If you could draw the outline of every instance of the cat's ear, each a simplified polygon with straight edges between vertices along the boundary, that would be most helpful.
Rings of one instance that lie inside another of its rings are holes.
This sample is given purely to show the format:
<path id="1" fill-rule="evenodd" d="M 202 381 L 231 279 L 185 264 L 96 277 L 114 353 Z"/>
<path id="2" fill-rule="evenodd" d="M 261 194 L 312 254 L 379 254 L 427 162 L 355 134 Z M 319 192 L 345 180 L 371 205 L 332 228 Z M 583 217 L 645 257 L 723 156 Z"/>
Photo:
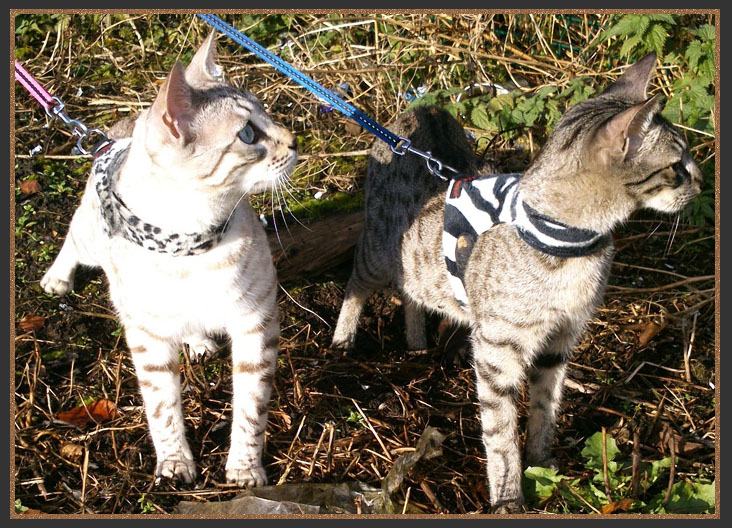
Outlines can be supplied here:
<path id="1" fill-rule="evenodd" d="M 161 88 L 151 108 L 149 119 L 153 119 L 153 125 L 162 133 L 163 138 L 173 143 L 186 144 L 192 140 L 191 124 L 193 119 L 193 112 L 191 102 L 191 88 L 186 80 L 182 63 L 177 61 Z"/>
<path id="2" fill-rule="evenodd" d="M 634 105 L 618 114 L 605 123 L 596 136 L 595 141 L 595 148 L 604 161 L 629 161 L 635 158 L 646 134 L 649 129 L 654 117 L 661 110 L 661 93 L 656 95 L 641 103 Z"/>
<path id="3" fill-rule="evenodd" d="M 641 102 L 647 100 L 647 88 L 653 76 L 657 59 L 657 55 L 652 51 L 642 59 L 628 68 L 614 83 L 604 90 L 603 95 L 610 94 L 619 96 L 633 102 Z"/>
<path id="4" fill-rule="evenodd" d="M 186 79 L 192 86 L 199 87 L 203 87 L 211 83 L 218 83 L 223 81 L 223 71 L 221 67 L 217 62 L 216 41 L 216 30 L 212 30 L 211 32 L 198 49 L 190 63 L 186 69 Z"/>

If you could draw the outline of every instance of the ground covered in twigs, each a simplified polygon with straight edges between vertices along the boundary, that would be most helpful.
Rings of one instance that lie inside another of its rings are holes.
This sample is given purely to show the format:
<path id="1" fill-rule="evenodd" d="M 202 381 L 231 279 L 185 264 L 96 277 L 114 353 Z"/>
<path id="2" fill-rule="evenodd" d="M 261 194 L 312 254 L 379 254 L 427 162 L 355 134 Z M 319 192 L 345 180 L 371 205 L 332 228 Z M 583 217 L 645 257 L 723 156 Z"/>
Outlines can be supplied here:
<path id="1" fill-rule="evenodd" d="M 201 473 L 194 486 L 154 480 L 155 458 L 130 357 L 107 296 L 103 273 L 86 269 L 77 273 L 75 292 L 61 300 L 41 293 L 38 282 L 57 253 L 82 192 L 89 162 L 68 154 L 74 142 L 58 124 L 47 125 L 43 115 L 21 91 L 16 93 L 15 179 L 14 496 L 18 512 L 128 514 L 173 512 L 180 501 L 225 501 L 241 491 L 224 483 L 231 396 L 227 346 L 200 365 L 181 354 L 187 433 Z M 526 479 L 529 512 L 583 513 L 643 511 L 641 506 L 665 501 L 666 512 L 706 512 L 680 484 L 695 486 L 715 480 L 715 376 L 714 227 L 642 213 L 616 232 L 617 253 L 605 301 L 575 353 L 555 443 L 558 470 Z M 402 308 L 397 292 L 387 291 L 371 299 L 361 321 L 356 350 L 344 358 L 327 350 L 351 269 L 348 263 L 282 284 L 279 299 L 282 334 L 263 461 L 271 484 L 363 482 L 378 488 L 400 455 L 411 452 L 427 425 L 445 434 L 441 456 L 417 463 L 394 495 L 395 503 L 429 513 L 488 513 L 479 419 L 465 333 L 433 317 L 430 326 L 432 348 L 418 353 L 405 351 Z M 30 71 L 69 101 L 69 112 L 96 126 L 105 126 L 152 101 L 155 88 L 176 55 L 191 53 L 208 29 L 181 16 L 161 17 L 136 16 L 102 21 L 102 33 L 88 22 L 38 23 L 39 38 L 15 42 Z M 356 104 L 385 123 L 406 106 L 404 77 L 435 78 L 448 84 L 450 73 L 496 50 L 475 32 L 521 25 L 522 20 L 460 17 L 452 25 L 408 15 L 378 24 L 372 16 L 339 20 L 313 15 L 292 21 L 291 33 L 311 23 L 314 38 L 333 35 L 330 41 L 294 39 L 311 74 L 332 69 L 331 82 L 349 82 Z M 298 133 L 303 155 L 291 191 L 307 207 L 318 193 L 360 195 L 365 152 L 371 140 L 265 67 L 241 67 L 242 54 L 220 41 L 228 77 L 244 83 L 270 105 L 272 113 Z M 479 129 L 476 150 L 497 159 L 504 170 L 518 170 L 546 132 L 530 127 L 510 137 L 493 133 L 482 143 Z M 508 64 L 533 81 L 564 83 L 558 66 L 545 58 L 536 40 L 537 59 L 519 42 L 507 43 L 500 52 Z M 428 38 L 445 38 L 467 29 L 470 40 L 452 39 L 465 53 L 447 52 L 443 61 L 429 60 Z M 253 201 L 265 213 L 273 210 L 280 230 L 290 218 L 280 197 L 265 196 Z M 381 31 L 369 47 L 331 26 L 347 23 Z M 613 439 L 598 467 L 590 441 L 598 432 Z M 84 68 L 69 60 L 79 42 L 88 42 Z M 329 63 L 321 54 L 324 45 L 339 61 Z M 133 51 L 121 49 L 125 37 L 136 44 Z M 476 78 L 492 74 L 473 64 Z M 519 405 L 523 424 L 526 414 L 523 397 Z M 102 65 L 115 64 L 105 78 Z M 710 147 L 703 136 L 698 152 Z M 42 155 L 28 153 L 39 145 Z"/>

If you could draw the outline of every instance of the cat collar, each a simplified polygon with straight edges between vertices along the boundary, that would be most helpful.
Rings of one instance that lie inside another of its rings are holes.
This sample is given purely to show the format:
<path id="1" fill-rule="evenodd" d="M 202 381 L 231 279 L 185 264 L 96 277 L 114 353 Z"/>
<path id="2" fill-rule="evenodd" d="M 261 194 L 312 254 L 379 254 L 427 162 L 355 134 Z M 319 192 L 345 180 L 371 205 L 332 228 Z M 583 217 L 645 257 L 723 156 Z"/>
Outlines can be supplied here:
<path id="1" fill-rule="evenodd" d="M 105 234 L 110 237 L 121 236 L 125 239 L 149 250 L 174 256 L 188 256 L 201 254 L 213 248 L 221 239 L 229 227 L 227 222 L 204 233 L 182 234 L 169 232 L 142 220 L 129 210 L 123 201 L 114 191 L 118 173 L 128 155 L 131 141 L 130 137 L 112 142 L 99 151 L 92 167 L 92 176 L 99 201 L 99 210 L 104 220 L 103 225 Z"/>
<path id="2" fill-rule="evenodd" d="M 466 267 L 475 242 L 479 235 L 496 225 L 505 223 L 514 225 L 519 236 L 533 248 L 546 254 L 562 258 L 587 256 L 606 246 L 610 241 L 609 236 L 590 230 L 572 227 L 542 215 L 524 202 L 518 184 L 521 174 L 500 174 L 459 178 L 450 181 L 446 195 L 443 234 L 443 249 L 449 280 L 457 301 L 463 309 L 467 310 L 468 300 L 463 281 Z"/>

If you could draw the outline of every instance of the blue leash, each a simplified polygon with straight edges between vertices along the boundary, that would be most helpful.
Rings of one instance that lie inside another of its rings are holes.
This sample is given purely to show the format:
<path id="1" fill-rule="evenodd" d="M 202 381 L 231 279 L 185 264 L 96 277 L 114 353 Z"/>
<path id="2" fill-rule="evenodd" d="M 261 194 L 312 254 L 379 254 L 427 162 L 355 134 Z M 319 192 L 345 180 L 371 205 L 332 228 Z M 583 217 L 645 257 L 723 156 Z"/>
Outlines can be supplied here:
<path id="1" fill-rule="evenodd" d="M 202 19 L 213 27 L 273 66 L 279 71 L 316 95 L 331 106 L 353 120 L 366 130 L 387 143 L 395 154 L 400 155 L 410 152 L 424 158 L 428 169 L 435 175 L 444 180 L 452 179 L 440 173 L 444 169 L 448 169 L 457 175 L 458 171 L 434 158 L 429 151 L 425 152 L 411 146 L 410 140 L 398 136 L 382 126 L 365 114 L 289 64 L 215 15 L 207 14 L 196 14 Z"/>

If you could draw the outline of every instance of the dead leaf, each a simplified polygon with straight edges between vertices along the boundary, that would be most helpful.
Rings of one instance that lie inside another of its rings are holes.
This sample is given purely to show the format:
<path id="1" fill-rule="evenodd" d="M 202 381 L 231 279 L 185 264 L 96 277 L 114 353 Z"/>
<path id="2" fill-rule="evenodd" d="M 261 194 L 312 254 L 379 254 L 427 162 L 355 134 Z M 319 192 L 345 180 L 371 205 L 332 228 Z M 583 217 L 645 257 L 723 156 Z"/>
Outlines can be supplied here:
<path id="1" fill-rule="evenodd" d="M 26 315 L 21 318 L 18 324 L 19 329 L 23 331 L 34 331 L 40 329 L 44 325 L 45 321 L 45 317 L 37 315 Z"/>
<path id="2" fill-rule="evenodd" d="M 612 514 L 618 511 L 628 511 L 632 505 L 635 499 L 629 498 L 625 498 L 617 502 L 613 502 L 602 506 L 601 509 L 602 514 Z"/>
<path id="3" fill-rule="evenodd" d="M 31 195 L 40 192 L 42 189 L 40 183 L 36 180 L 25 180 L 20 182 L 19 187 L 22 193 L 27 195 Z"/>
<path id="4" fill-rule="evenodd" d="M 670 447 L 671 443 L 671 435 L 673 435 L 675 452 L 681 455 L 688 455 L 696 451 L 705 447 L 704 444 L 690 440 L 681 435 L 674 432 L 671 426 L 664 422 L 662 430 L 660 430 L 658 440 L 662 446 Z"/>
<path id="5" fill-rule="evenodd" d="M 641 348 L 647 346 L 650 341 L 654 337 L 666 327 L 669 323 L 667 320 L 659 324 L 650 321 L 645 327 L 639 336 L 638 341 L 638 346 Z"/>
<path id="6" fill-rule="evenodd" d="M 44 513 L 40 511 L 35 509 L 29 508 L 21 513 L 24 515 L 35 514 L 41 514 Z"/>
<path id="7" fill-rule="evenodd" d="M 361 130 L 361 126 L 357 124 L 350 121 L 345 122 L 345 128 L 346 132 L 352 135 L 360 134 Z"/>
<path id="8" fill-rule="evenodd" d="M 82 427 L 92 422 L 96 423 L 100 423 L 117 418 L 119 414 L 113 402 L 105 399 L 100 399 L 85 406 L 81 405 L 71 410 L 58 413 L 57 418 L 62 421 L 69 423 L 78 427 Z"/>
<path id="9" fill-rule="evenodd" d="M 76 461 L 80 459 L 83 453 L 83 447 L 80 445 L 72 443 L 64 443 L 60 448 L 60 454 L 64 457 L 73 461 Z"/>

